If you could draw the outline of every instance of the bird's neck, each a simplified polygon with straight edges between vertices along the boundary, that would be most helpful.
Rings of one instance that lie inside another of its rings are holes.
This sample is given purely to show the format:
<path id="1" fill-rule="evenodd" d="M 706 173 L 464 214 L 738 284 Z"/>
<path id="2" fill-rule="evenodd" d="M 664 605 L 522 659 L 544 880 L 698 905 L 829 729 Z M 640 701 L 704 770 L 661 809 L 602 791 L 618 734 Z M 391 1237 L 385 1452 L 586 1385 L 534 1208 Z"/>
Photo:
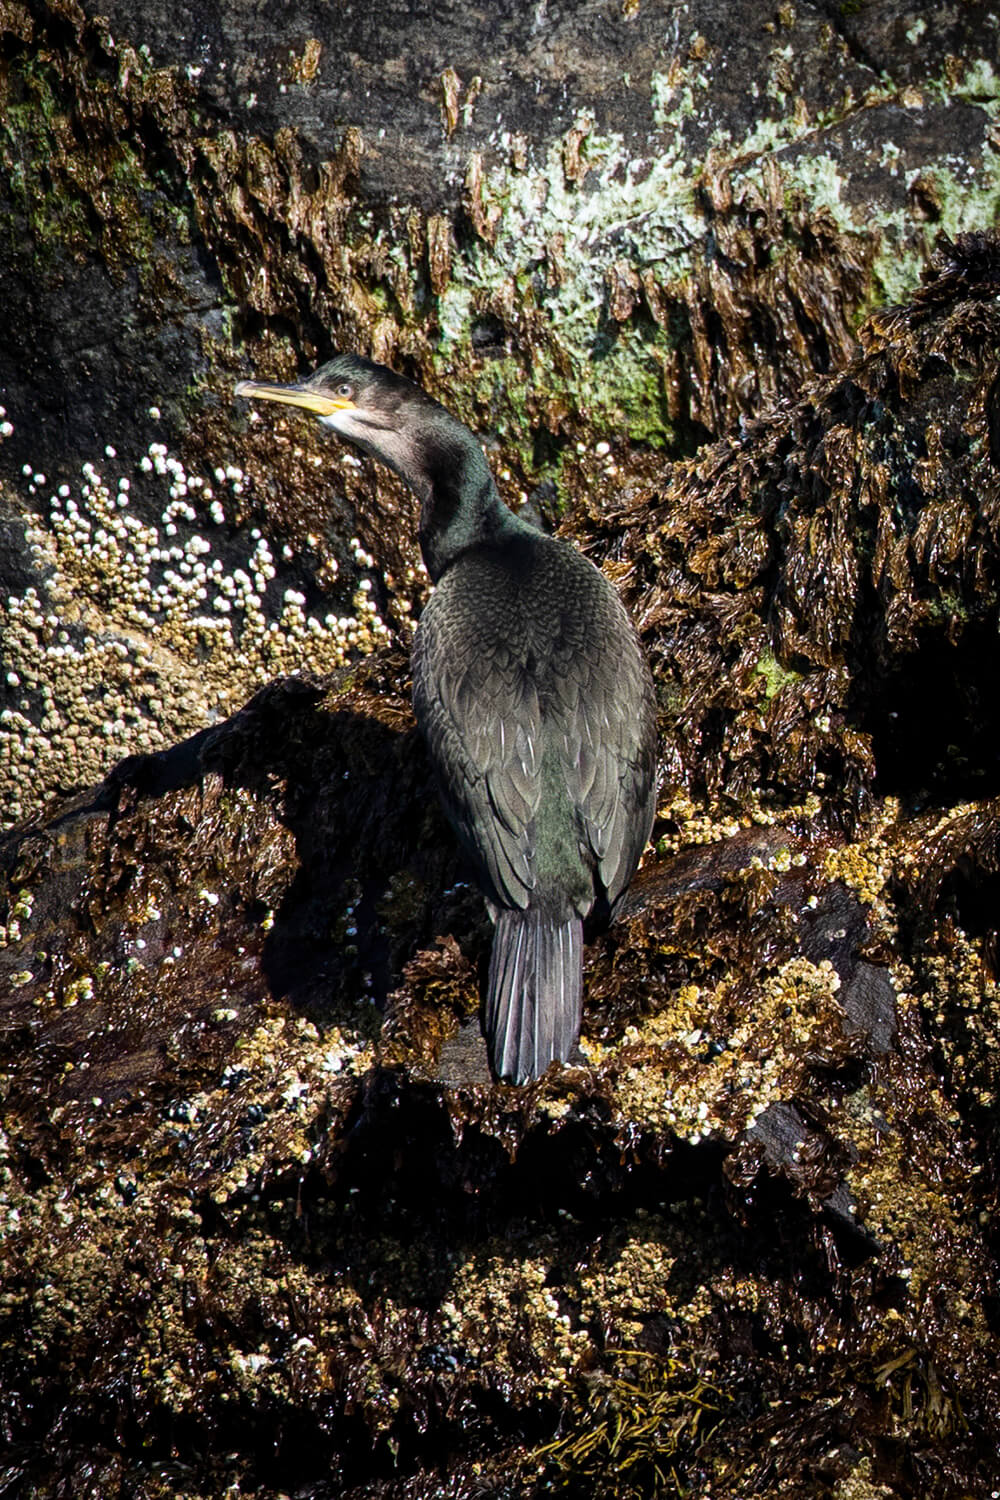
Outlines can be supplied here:
<path id="1" fill-rule="evenodd" d="M 439 431 L 428 447 L 420 484 L 413 484 L 422 501 L 419 535 L 422 555 L 432 581 L 437 582 L 459 557 L 474 547 L 499 543 L 508 537 L 531 529 L 502 503 L 483 452 L 475 438 L 457 422 L 451 430 Z"/>

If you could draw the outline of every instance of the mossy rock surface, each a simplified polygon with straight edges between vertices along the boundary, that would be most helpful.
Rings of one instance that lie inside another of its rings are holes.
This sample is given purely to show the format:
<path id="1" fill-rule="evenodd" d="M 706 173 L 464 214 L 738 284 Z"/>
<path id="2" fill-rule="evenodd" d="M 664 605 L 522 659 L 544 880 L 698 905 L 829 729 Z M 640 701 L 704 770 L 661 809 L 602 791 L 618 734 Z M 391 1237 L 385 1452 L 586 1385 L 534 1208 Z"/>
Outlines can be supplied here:
<path id="1" fill-rule="evenodd" d="M 303 420 L 246 421 L 230 404 L 239 375 L 288 378 L 341 347 L 372 354 L 413 375 L 483 435 L 512 505 L 531 499 L 551 523 L 579 501 L 571 460 L 606 443 L 627 475 L 648 449 L 669 465 L 852 360 L 865 316 L 913 295 L 939 235 L 987 230 L 998 218 L 996 16 L 987 5 L 964 5 L 932 19 L 901 4 L 811 7 L 698 0 L 682 12 L 657 4 L 383 13 L 308 7 L 279 28 L 226 4 L 201 17 L 179 4 L 9 3 L 0 8 L 0 300 L 0 584 L 5 668 L 0 691 L 0 777 L 7 825 L 38 809 L 46 793 L 104 775 L 123 753 L 156 751 L 232 712 L 270 678 L 297 665 L 325 672 L 405 631 L 423 596 L 408 501 L 398 487 L 351 467 Z M 613 506 L 614 483 L 595 492 Z"/>
<path id="2" fill-rule="evenodd" d="M 609 510 L 603 461 L 582 459 L 566 527 L 619 581 L 644 631 L 658 679 L 666 779 L 653 843 L 618 925 L 588 944 L 586 1013 L 579 1058 L 526 1089 L 490 1082 L 476 1012 L 489 926 L 444 822 L 409 709 L 406 654 L 384 647 L 328 676 L 278 678 L 227 720 L 157 754 L 124 761 L 94 790 L 58 802 L 3 842 L 4 1275 L 0 1340 L 11 1493 L 213 1494 L 233 1485 L 258 1496 L 553 1494 L 984 1495 L 995 1482 L 997 1264 L 990 1226 L 995 1205 L 997 776 L 985 633 L 995 620 L 992 425 L 1000 251 L 976 237 L 947 248 L 911 306 L 873 319 L 846 370 L 662 478 L 641 464 Z M 962 708 L 940 726 L 943 682 Z"/>
<path id="3" fill-rule="evenodd" d="M 972 3 L 936 15 L 901 4 L 497 7 L 302 10 L 280 22 L 231 6 L 24 4 L 0 3 L 0 632 L 0 1098 L 0 1491 L 11 1496 L 300 1497 L 664 1496 L 986 1500 L 997 1488 L 997 849 L 998 309 L 996 12 Z M 292 377 L 336 346 L 372 354 L 415 376 L 481 433 L 509 503 L 531 503 L 614 579 L 641 629 L 656 674 L 664 781 L 653 842 L 617 925 L 587 943 L 584 1036 L 574 1064 L 523 1090 L 490 1081 L 476 1013 L 490 924 L 438 806 L 409 706 L 408 645 L 424 595 L 411 497 L 301 420 L 234 409 L 238 376 Z"/>

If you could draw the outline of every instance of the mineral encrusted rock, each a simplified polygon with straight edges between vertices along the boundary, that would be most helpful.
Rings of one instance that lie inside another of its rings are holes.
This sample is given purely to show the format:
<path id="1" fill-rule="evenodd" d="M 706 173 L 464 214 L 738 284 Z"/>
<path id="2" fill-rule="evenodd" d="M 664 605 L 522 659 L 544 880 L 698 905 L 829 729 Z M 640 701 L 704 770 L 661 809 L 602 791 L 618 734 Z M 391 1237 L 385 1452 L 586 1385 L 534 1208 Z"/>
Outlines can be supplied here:
<path id="1" fill-rule="evenodd" d="M 998 832 L 997 580 L 1000 575 L 1000 246 L 985 233 L 997 204 L 993 11 L 967 4 L 933 22 L 900 6 L 718 6 L 496 7 L 488 47 L 476 13 L 380 22 L 300 11 L 294 36 L 255 35 L 242 8 L 195 23 L 183 7 L 0 5 L 0 162 L 12 230 L 0 275 L 8 322 L 0 337 L 5 836 L 0 844 L 0 1492 L 14 1496 L 533 1496 L 984 1497 L 996 1490 L 998 1432 L 996 1182 Z M 489 926 L 437 804 L 408 701 L 408 624 L 423 595 L 406 495 L 296 422 L 247 425 L 228 400 L 237 373 L 290 375 L 340 341 L 408 368 L 485 435 L 509 500 L 527 495 L 615 579 L 643 632 L 658 683 L 664 778 L 655 836 L 620 923 L 588 945 L 582 1061 L 524 1090 L 490 1083 L 475 1015 Z"/>
<path id="2" fill-rule="evenodd" d="M 602 3 L 528 8 L 519 1 L 446 13 L 298 10 L 279 33 L 241 6 L 222 4 L 208 21 L 174 0 L 89 7 L 8 0 L 0 7 L 0 213 L 7 229 L 0 264 L 0 578 L 5 671 L 0 676 L 0 818 L 6 826 L 37 810 L 48 792 L 99 778 L 125 753 L 158 750 L 228 714 L 282 670 L 328 671 L 404 629 L 423 596 L 409 500 L 399 487 L 352 466 L 301 423 L 242 427 L 229 404 L 234 379 L 249 372 L 288 379 L 340 346 L 366 352 L 414 375 L 495 448 L 504 495 L 553 517 L 572 497 L 566 458 L 604 442 L 630 467 L 630 439 L 682 456 L 854 357 L 858 324 L 871 309 L 911 297 L 939 234 L 987 229 L 998 217 L 996 13 L 968 2 L 931 20 L 897 0 L 861 5 Z"/>

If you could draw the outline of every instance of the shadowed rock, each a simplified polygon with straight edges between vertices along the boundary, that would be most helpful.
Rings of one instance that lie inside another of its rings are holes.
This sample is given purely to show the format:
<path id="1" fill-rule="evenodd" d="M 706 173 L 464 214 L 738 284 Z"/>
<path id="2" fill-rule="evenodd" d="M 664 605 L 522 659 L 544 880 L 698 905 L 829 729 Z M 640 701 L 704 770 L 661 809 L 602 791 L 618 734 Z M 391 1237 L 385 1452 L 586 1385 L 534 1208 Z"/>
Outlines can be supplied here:
<path id="1" fill-rule="evenodd" d="M 693 7 L 684 22 L 658 4 L 384 14 L 300 9 L 293 33 L 259 35 L 248 12 L 113 4 L 108 25 L 71 3 L 20 5 L 0 6 L 0 196 L 11 231 L 0 277 L 0 559 L 5 697 L 0 739 L 7 833 L 0 848 L 0 1414 L 0 1489 L 13 1495 L 344 1497 L 657 1494 L 663 1479 L 719 1497 L 989 1496 L 997 1482 L 996 1100 L 998 1087 L 996 650 L 997 248 L 985 237 L 948 241 L 919 289 L 940 225 L 985 228 L 996 219 L 992 30 L 982 5 L 915 19 L 902 5 Z M 414 373 L 503 453 L 505 498 L 555 514 L 625 593 L 655 660 L 668 779 L 650 851 L 620 922 L 587 945 L 583 1046 L 571 1065 L 523 1091 L 486 1082 L 472 1015 L 489 926 L 437 806 L 407 705 L 405 637 L 423 598 L 405 496 L 349 467 L 331 484 L 327 450 L 296 428 L 236 430 L 218 396 L 251 367 L 287 380 L 336 342 Z"/>

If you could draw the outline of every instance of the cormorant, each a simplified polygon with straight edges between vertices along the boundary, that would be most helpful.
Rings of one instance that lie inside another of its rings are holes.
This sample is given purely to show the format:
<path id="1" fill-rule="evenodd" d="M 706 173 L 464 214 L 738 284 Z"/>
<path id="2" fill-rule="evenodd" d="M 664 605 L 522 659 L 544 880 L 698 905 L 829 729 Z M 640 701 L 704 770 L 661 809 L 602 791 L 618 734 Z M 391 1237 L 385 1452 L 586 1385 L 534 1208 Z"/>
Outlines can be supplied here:
<path id="1" fill-rule="evenodd" d="M 633 627 L 610 581 L 567 542 L 549 537 L 510 511 L 501 501 L 483 451 L 472 433 L 411 381 L 358 356 L 339 355 L 299 385 L 239 382 L 235 394 L 304 407 L 344 438 L 397 472 L 421 499 L 419 541 L 434 591 L 419 621 L 412 657 L 414 711 L 428 746 L 445 810 L 476 870 L 495 928 L 485 1000 L 485 1030 L 495 1075 L 519 1083 L 541 1076 L 552 1060 L 566 1061 L 578 1040 L 581 1019 L 583 919 L 595 908 L 607 919 L 615 914 L 648 838 L 654 814 L 656 749 L 652 679 Z"/>

